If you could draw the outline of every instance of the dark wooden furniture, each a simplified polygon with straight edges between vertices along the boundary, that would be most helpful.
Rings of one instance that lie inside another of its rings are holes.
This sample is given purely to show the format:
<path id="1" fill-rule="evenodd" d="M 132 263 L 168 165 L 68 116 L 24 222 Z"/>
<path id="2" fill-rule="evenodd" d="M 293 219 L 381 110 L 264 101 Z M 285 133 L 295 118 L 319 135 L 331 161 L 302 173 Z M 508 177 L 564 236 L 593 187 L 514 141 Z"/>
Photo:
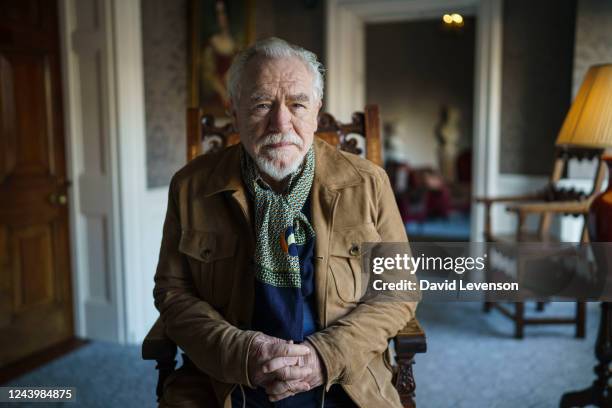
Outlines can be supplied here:
<path id="1" fill-rule="evenodd" d="M 382 148 L 378 107 L 370 104 L 364 111 L 353 114 L 351 123 L 346 124 L 340 123 L 331 115 L 327 113 L 320 114 L 316 136 L 324 138 L 328 142 L 343 150 L 357 154 L 365 153 L 365 157 L 378 165 L 382 165 Z M 425 334 L 417 320 L 413 319 L 394 337 L 396 366 L 393 380 L 405 408 L 414 407 L 415 383 L 412 369 L 415 353 L 426 353 L 426 341 Z M 206 115 L 201 109 L 193 108 L 187 111 L 187 159 L 190 160 L 201 154 L 240 142 L 239 136 L 231 124 L 217 125 L 214 116 Z M 177 346 L 166 336 L 162 321 L 158 318 L 144 340 L 142 346 L 142 357 L 146 360 L 156 360 L 158 372 L 157 397 L 161 397 L 163 390 L 163 384 L 168 375 L 175 370 Z M 360 148 L 359 137 L 361 136 L 364 148 Z"/>
<path id="2" fill-rule="evenodd" d="M 477 202 L 485 205 L 485 220 L 484 235 L 485 241 L 490 242 L 510 243 L 515 242 L 553 242 L 559 240 L 551 233 L 551 224 L 555 215 L 571 215 L 584 218 L 587 214 L 590 201 L 601 188 L 605 173 L 605 169 L 601 160 L 603 149 L 589 148 L 578 148 L 559 144 L 556 148 L 556 158 L 548 186 L 539 191 L 527 195 L 477 198 Z M 583 338 L 585 334 L 585 302 L 577 301 L 576 306 L 576 312 L 574 316 L 542 318 L 525 318 L 525 302 L 514 302 L 514 313 L 502 303 L 494 302 L 485 302 L 484 307 L 485 313 L 494 308 L 515 322 L 515 338 L 523 338 L 525 325 L 550 324 L 573 324 L 576 328 L 576 337 Z M 559 187 L 558 183 L 567 171 L 567 166 L 570 159 L 589 160 L 596 159 L 598 164 L 594 179 L 593 190 L 588 195 L 574 189 Z M 517 214 L 517 227 L 515 234 L 505 235 L 494 234 L 491 218 L 491 205 L 499 203 L 506 204 L 506 210 Z M 539 222 L 537 230 L 533 231 L 528 230 L 526 223 L 528 216 L 538 216 Z M 581 236 L 576 240 L 582 242 L 588 242 L 588 235 L 585 223 Z M 537 302 L 537 310 L 543 310 L 544 302 Z"/>
<path id="3" fill-rule="evenodd" d="M 609 384 L 612 379 L 612 370 L 609 368 L 612 363 L 612 303 L 608 302 L 601 302 L 601 313 L 597 339 L 595 345 L 595 353 L 598 363 L 594 368 L 596 377 L 591 386 L 583 390 L 565 393 L 562 397 L 560 404 L 560 408 L 569 408 L 595 406 L 603 408 L 612 407 L 612 385 Z"/>

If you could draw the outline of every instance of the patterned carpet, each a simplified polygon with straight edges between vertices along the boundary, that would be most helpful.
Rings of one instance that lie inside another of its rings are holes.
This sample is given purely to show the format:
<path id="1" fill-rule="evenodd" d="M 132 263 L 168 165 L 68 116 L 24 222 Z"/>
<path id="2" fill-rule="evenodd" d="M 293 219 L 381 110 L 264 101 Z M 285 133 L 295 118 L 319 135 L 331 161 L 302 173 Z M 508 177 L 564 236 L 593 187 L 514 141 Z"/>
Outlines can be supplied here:
<path id="1" fill-rule="evenodd" d="M 573 337 L 573 328 L 562 326 L 527 327 L 525 340 L 515 340 L 511 337 L 513 325 L 498 313 L 482 314 L 480 304 L 468 303 L 421 304 L 418 311 L 419 318 L 427 333 L 429 352 L 418 356 L 415 371 L 417 383 L 417 404 L 421 408 L 469 407 L 473 408 L 516 407 L 556 407 L 563 392 L 589 386 L 593 378 L 591 369 L 595 363 L 593 350 L 599 313 L 598 304 L 588 304 L 587 339 L 579 341 Z M 55 404 L 33 403 L 33 407 L 155 407 L 154 393 L 156 378 L 154 363 L 142 361 L 138 346 L 122 346 L 101 342 L 93 342 L 88 345 L 10 383 L 16 386 L 72 386 L 77 388 L 77 403 Z M 545 314 L 549 315 L 573 312 L 573 303 L 556 303 L 548 306 Z M 22 408 L 27 404 L 12 404 Z"/>
<path id="2" fill-rule="evenodd" d="M 406 230 L 412 242 L 416 242 L 426 237 L 432 240 L 443 241 L 447 240 L 452 241 L 469 241 L 470 237 L 470 218 L 469 214 L 455 212 L 444 218 L 438 218 L 428 219 L 421 222 L 413 221 L 406 224 Z"/>
<path id="3" fill-rule="evenodd" d="M 417 383 L 417 406 L 429 408 L 464 407 L 508 408 L 557 407 L 563 392 L 589 387 L 594 378 L 593 369 L 595 363 L 594 348 L 599 316 L 599 303 L 589 303 L 587 309 L 587 339 L 574 339 L 574 326 L 526 326 L 524 340 L 512 339 L 513 327 L 511 321 L 495 311 L 484 315 L 480 303 L 431 303 L 421 305 L 417 313 L 428 337 L 428 353 L 418 356 L 414 370 Z M 555 303 L 547 305 L 544 315 L 573 315 L 575 303 Z M 527 304 L 528 315 L 543 315 L 534 311 L 535 304 Z"/>

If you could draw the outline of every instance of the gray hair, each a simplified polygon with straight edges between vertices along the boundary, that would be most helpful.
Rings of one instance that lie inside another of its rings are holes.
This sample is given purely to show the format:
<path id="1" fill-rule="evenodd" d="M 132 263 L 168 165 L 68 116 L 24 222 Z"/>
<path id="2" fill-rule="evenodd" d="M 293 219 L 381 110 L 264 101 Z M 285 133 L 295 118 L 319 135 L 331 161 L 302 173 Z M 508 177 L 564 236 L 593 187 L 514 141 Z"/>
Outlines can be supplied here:
<path id="1" fill-rule="evenodd" d="M 243 72 L 248 62 L 256 56 L 262 56 L 270 58 L 279 58 L 296 57 L 302 60 L 313 76 L 314 95 L 315 99 L 321 100 L 323 96 L 324 82 L 324 67 L 318 60 L 315 54 L 303 48 L 276 37 L 270 37 L 256 42 L 236 55 L 230 68 L 228 74 L 228 92 L 231 99 L 235 105 L 238 101 Z"/>

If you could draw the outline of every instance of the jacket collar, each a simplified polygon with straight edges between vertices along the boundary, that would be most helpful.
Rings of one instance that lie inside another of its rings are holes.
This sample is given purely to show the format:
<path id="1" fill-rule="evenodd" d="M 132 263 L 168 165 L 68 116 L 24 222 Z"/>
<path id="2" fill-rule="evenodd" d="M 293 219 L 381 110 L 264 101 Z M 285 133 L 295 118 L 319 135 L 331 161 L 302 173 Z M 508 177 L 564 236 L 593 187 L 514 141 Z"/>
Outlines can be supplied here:
<path id="1" fill-rule="evenodd" d="M 352 162 L 335 148 L 320 138 L 315 136 L 314 144 L 315 152 L 315 175 L 313 184 L 321 186 L 330 190 L 337 190 L 363 183 L 363 179 L 359 172 Z M 217 162 L 206 185 L 203 192 L 205 196 L 209 196 L 226 191 L 244 190 L 240 168 L 240 155 L 241 143 L 222 150 L 217 157 Z"/>

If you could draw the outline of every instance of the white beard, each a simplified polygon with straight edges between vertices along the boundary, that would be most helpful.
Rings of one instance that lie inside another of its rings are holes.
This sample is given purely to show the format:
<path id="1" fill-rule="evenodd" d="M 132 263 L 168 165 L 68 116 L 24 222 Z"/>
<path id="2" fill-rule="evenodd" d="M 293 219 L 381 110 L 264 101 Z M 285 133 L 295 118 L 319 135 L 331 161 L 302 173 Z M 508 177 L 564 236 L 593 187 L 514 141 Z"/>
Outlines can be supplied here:
<path id="1" fill-rule="evenodd" d="M 303 141 L 294 132 L 281 134 L 272 134 L 267 136 L 257 143 L 260 153 L 253 158 L 259 170 L 267 175 L 275 181 L 281 181 L 299 169 L 306 154 L 296 157 L 292 162 L 283 166 L 277 165 L 282 161 L 284 154 L 280 151 L 276 149 L 270 149 L 265 146 L 283 142 L 293 143 L 302 149 Z"/>

